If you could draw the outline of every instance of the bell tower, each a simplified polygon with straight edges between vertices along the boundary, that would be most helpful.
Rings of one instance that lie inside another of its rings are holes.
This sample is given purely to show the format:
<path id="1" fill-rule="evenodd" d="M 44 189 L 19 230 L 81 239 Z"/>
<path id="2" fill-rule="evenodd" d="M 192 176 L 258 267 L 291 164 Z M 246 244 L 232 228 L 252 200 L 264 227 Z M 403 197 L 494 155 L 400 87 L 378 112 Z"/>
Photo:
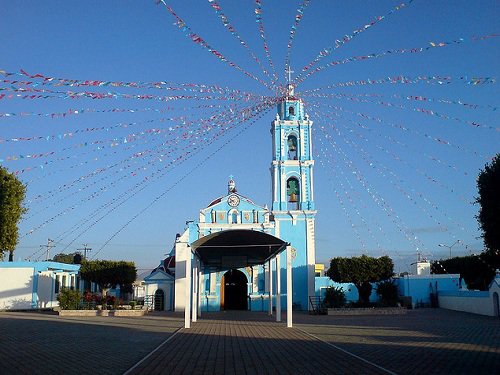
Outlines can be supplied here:
<path id="1" fill-rule="evenodd" d="M 302 100 L 295 97 L 293 85 L 289 83 L 284 96 L 278 104 L 276 117 L 272 124 L 273 158 L 271 167 L 273 199 L 272 211 L 314 211 L 313 173 L 314 161 L 312 155 L 312 146 L 311 131 L 313 123 L 305 112 Z"/>
<path id="2" fill-rule="evenodd" d="M 315 258 L 315 241 L 314 237 L 315 213 L 313 175 L 314 163 L 312 151 L 312 139 L 311 134 L 313 123 L 305 112 L 302 100 L 296 96 L 290 76 L 292 72 L 288 67 L 288 83 L 281 99 L 278 103 L 276 117 L 271 126 L 273 153 L 271 168 L 273 201 L 272 206 L 272 213 L 276 224 L 275 235 L 291 244 L 294 256 L 293 265 L 294 303 L 299 303 L 302 309 L 308 309 L 308 296 L 314 296 Z"/>

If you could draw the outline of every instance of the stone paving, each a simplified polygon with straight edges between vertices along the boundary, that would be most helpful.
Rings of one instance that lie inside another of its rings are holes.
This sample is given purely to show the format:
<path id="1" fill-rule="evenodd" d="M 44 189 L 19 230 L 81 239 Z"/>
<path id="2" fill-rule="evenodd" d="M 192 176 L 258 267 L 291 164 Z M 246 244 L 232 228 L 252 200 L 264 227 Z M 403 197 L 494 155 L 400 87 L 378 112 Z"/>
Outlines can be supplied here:
<path id="1" fill-rule="evenodd" d="M 200 374 L 420 374 L 500 374 L 500 319 L 438 309 L 418 309 L 405 315 L 387 316 L 317 316 L 294 312 L 294 329 L 285 328 L 285 314 L 282 323 L 277 323 L 265 313 L 237 312 L 206 313 L 191 329 L 181 329 L 184 315 L 169 313 L 127 318 L 113 317 L 72 318 L 43 313 L 24 313 L 0 312 L 0 374 Z"/>
<path id="2" fill-rule="evenodd" d="M 303 330 L 342 349 L 375 363 L 391 371 L 400 374 L 500 374 L 500 319 L 496 318 L 440 309 L 409 310 L 407 315 L 386 316 L 382 315 L 364 316 L 316 316 L 313 320 L 311 317 L 297 314 L 295 318 L 295 327 Z"/>
<path id="3" fill-rule="evenodd" d="M 139 374 L 297 374 L 388 374 L 388 372 L 351 356 L 346 356 L 342 351 L 334 349 L 323 342 L 299 330 L 286 328 L 285 323 L 277 323 L 265 313 L 252 313 L 231 311 L 224 313 L 206 313 L 201 321 L 193 324 L 192 328 L 180 331 L 172 340 L 130 371 L 126 375 Z"/>
<path id="4" fill-rule="evenodd" d="M 0 374 L 4 375 L 17 374 L 100 374 L 107 375 L 122 374 L 145 356 L 181 327 L 184 323 L 182 314 L 152 315 L 138 318 L 104 317 L 66 317 L 45 313 L 21 312 L 0 312 Z"/>

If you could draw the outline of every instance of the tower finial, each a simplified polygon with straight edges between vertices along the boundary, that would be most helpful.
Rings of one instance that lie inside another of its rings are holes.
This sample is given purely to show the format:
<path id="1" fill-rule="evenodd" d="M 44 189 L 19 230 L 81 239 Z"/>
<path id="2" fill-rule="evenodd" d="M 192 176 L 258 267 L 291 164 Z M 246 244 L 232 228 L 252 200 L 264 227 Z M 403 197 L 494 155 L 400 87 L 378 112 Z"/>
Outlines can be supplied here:
<path id="1" fill-rule="evenodd" d="M 288 75 L 287 79 L 288 81 L 286 89 L 286 96 L 291 97 L 295 96 L 294 95 L 294 86 L 291 81 L 291 74 L 295 72 L 291 70 L 290 66 L 287 66 L 286 70 L 285 71 Z"/>
<path id="2" fill-rule="evenodd" d="M 287 66 L 286 71 L 285 71 L 288 75 L 288 84 L 291 84 L 291 74 L 295 72 L 291 70 L 290 66 Z"/>
<path id="3" fill-rule="evenodd" d="M 233 175 L 230 175 L 229 178 L 230 178 L 228 182 L 228 194 L 232 193 L 236 193 L 237 190 L 236 189 L 235 183 Z"/>

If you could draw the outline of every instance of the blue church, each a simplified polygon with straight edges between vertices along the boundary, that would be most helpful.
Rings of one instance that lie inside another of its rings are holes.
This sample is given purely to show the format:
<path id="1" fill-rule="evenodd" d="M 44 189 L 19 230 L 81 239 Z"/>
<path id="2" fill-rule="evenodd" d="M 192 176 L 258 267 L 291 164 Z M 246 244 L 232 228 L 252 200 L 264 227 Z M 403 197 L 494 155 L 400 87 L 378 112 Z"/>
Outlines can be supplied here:
<path id="1" fill-rule="evenodd" d="M 239 194 L 234 179 L 230 177 L 226 194 L 215 199 L 205 208 L 201 209 L 198 220 L 188 221 L 186 230 L 177 236 L 171 253 L 152 274 L 145 279 L 149 294 L 154 294 L 156 301 L 166 310 L 182 311 L 194 305 L 201 311 L 239 310 L 272 311 L 273 306 L 303 310 L 309 310 L 309 296 L 314 296 L 315 260 L 315 240 L 314 169 L 311 132 L 313 123 L 305 112 L 302 100 L 294 95 L 294 86 L 288 83 L 286 91 L 277 106 L 277 114 L 271 125 L 273 156 L 271 163 L 272 193 L 272 207 L 257 205 L 249 198 Z M 292 290 L 292 300 L 287 300 L 288 289 Z M 287 281 L 291 281 L 291 287 L 286 287 Z M 286 270 L 288 260 L 290 271 Z"/>

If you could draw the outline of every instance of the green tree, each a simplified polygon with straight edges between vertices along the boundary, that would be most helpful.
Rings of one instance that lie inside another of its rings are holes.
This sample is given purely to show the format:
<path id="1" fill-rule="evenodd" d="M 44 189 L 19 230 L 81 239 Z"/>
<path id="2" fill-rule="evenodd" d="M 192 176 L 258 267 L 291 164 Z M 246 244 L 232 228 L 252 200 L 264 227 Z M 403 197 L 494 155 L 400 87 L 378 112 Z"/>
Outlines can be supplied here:
<path id="1" fill-rule="evenodd" d="M 468 288 L 471 289 L 488 290 L 490 284 L 495 274 L 495 269 L 500 267 L 500 258 L 491 252 L 484 252 L 479 255 L 473 255 L 461 257 L 456 257 L 449 259 L 436 261 L 432 263 L 431 268 L 432 273 L 439 274 L 460 274 L 466 283 Z"/>
<path id="2" fill-rule="evenodd" d="M 105 301 L 108 290 L 119 285 L 121 289 L 129 289 L 135 280 L 137 275 L 137 271 L 133 262 L 101 260 L 85 261 L 87 260 L 81 262 L 80 273 L 82 279 L 98 284 L 101 290 L 103 297 Z"/>
<path id="3" fill-rule="evenodd" d="M 489 251 L 497 254 L 500 249 L 500 153 L 493 158 L 491 164 L 487 164 L 479 174 L 477 180 L 477 184 L 479 196 L 475 201 L 480 204 L 480 209 L 479 213 L 476 217 L 483 233 L 482 235 L 485 246 Z"/>
<path id="4" fill-rule="evenodd" d="M 54 256 L 52 260 L 56 262 L 64 263 L 69 264 L 80 264 L 74 261 L 76 260 L 81 262 L 81 254 L 77 252 L 69 254 L 60 253 L 55 255 Z"/>
<path id="5" fill-rule="evenodd" d="M 0 167 L 0 261 L 4 256 L 4 252 L 9 252 L 9 261 L 13 261 L 13 254 L 19 238 L 17 225 L 22 216 L 26 211 L 22 204 L 25 197 L 26 189 L 25 185 L 13 174 L 8 172 L 5 168 Z"/>
<path id="6" fill-rule="evenodd" d="M 392 259 L 386 256 L 375 258 L 363 255 L 359 257 L 346 258 L 338 257 L 332 259 L 330 266 L 326 273 L 333 281 L 343 283 L 351 282 L 355 285 L 358 291 L 359 298 L 358 302 L 362 305 L 368 305 L 372 287 L 371 283 L 389 279 L 393 276 L 393 264 Z"/>

